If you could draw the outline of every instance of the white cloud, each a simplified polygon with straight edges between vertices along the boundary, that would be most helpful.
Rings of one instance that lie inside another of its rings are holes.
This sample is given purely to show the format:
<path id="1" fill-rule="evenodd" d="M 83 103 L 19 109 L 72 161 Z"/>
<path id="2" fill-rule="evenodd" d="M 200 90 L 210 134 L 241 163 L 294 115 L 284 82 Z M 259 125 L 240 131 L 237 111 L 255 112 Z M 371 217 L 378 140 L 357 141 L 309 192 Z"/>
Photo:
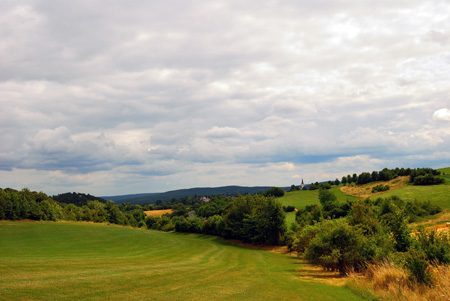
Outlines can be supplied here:
<path id="1" fill-rule="evenodd" d="M 433 113 L 433 119 L 440 121 L 450 121 L 450 110 L 446 108 L 443 108 L 438 110 Z"/>

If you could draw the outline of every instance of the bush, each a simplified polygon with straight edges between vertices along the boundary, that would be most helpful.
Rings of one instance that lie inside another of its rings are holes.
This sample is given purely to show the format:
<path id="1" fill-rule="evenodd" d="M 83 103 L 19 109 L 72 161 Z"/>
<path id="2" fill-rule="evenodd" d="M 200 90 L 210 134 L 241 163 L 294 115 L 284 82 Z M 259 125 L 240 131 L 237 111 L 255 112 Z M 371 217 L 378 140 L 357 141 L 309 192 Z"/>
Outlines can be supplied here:
<path id="1" fill-rule="evenodd" d="M 414 246 L 419 249 L 422 250 L 425 255 L 427 260 L 431 263 L 446 264 L 450 264 L 450 240 L 448 234 L 443 232 L 439 233 L 435 230 L 427 230 L 421 227 L 416 235 L 417 238 L 414 242 Z"/>
<path id="2" fill-rule="evenodd" d="M 372 193 L 381 192 L 386 191 L 390 189 L 390 187 L 391 186 L 387 185 L 380 184 L 375 186 L 372 189 Z"/>
<path id="3" fill-rule="evenodd" d="M 306 226 L 300 231 L 295 234 L 293 239 L 292 246 L 292 250 L 294 250 L 301 256 L 305 251 L 308 247 L 312 239 L 316 237 L 320 230 L 319 224 L 315 224 L 317 225 L 310 225 Z"/>
<path id="4" fill-rule="evenodd" d="M 313 264 L 317 264 L 328 270 L 338 270 L 343 276 L 351 269 L 359 270 L 365 261 L 371 260 L 375 253 L 374 247 L 362 233 L 358 228 L 350 226 L 342 220 L 332 220 L 330 221 L 325 221 L 317 225 L 317 235 L 311 239 L 304 253 L 304 259 Z"/>
<path id="5" fill-rule="evenodd" d="M 283 210 L 288 213 L 288 212 L 292 212 L 295 211 L 295 207 L 293 206 L 287 205 L 289 206 L 283 206 Z"/>
<path id="6" fill-rule="evenodd" d="M 214 215 L 214 216 L 209 217 L 205 222 L 203 226 L 203 233 L 213 235 L 222 236 L 223 232 L 224 225 L 222 216 L 218 215 Z"/>
<path id="7" fill-rule="evenodd" d="M 410 279 L 424 284 L 430 284 L 432 279 L 430 274 L 428 270 L 429 263 L 426 259 L 425 253 L 421 250 L 416 249 L 412 247 L 407 253 L 405 263 L 406 268 L 410 271 Z"/>

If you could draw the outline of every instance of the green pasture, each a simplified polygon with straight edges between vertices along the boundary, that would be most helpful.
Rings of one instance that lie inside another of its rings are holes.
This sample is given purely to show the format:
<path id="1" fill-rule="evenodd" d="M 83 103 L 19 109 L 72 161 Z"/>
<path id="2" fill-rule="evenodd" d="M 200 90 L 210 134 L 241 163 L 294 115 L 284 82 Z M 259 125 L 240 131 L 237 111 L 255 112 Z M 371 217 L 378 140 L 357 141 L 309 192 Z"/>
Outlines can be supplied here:
<path id="1" fill-rule="evenodd" d="M 383 198 L 391 196 L 397 196 L 402 199 L 406 201 L 412 201 L 416 200 L 421 201 L 428 201 L 439 206 L 444 209 L 450 209 L 450 185 L 441 185 L 423 186 L 419 186 L 410 185 L 396 190 L 388 191 L 378 196 Z"/>
<path id="2" fill-rule="evenodd" d="M 296 212 L 294 211 L 292 212 L 286 213 L 286 224 L 288 227 L 289 230 L 293 222 L 295 222 Z"/>
<path id="3" fill-rule="evenodd" d="M 301 190 L 299 191 L 287 192 L 284 196 L 277 199 L 285 206 L 293 206 L 297 208 L 302 208 L 308 205 L 319 204 L 319 200 L 318 196 L 319 190 Z M 344 202 L 347 200 L 356 200 L 357 198 L 353 196 L 346 195 L 340 191 L 339 187 L 334 186 L 329 190 L 334 193 L 337 198 L 340 202 Z"/>
<path id="4" fill-rule="evenodd" d="M 148 299 L 153 300 L 324 300 L 353 300 L 358 299 L 351 291 L 343 287 L 333 286 L 306 278 L 298 259 L 288 255 L 272 253 L 268 251 L 249 249 L 230 245 L 213 236 L 178 234 L 99 224 L 61 222 L 57 223 L 0 221 L 0 300 L 31 300 L 35 299 L 56 300 Z"/>
<path id="5" fill-rule="evenodd" d="M 443 174 L 450 175 L 450 167 L 445 167 L 447 168 L 436 169 L 442 173 L 440 174 Z"/>

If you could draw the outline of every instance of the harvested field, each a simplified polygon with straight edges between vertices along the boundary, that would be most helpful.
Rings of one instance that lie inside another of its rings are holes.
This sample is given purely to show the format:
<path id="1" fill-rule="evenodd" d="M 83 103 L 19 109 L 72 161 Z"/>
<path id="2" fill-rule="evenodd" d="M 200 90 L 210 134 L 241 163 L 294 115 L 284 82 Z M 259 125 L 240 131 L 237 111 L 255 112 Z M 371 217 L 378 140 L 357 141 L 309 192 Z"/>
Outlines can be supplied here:
<path id="1" fill-rule="evenodd" d="M 145 211 L 146 216 L 160 217 L 165 214 L 167 213 L 170 214 L 173 212 L 172 209 L 166 209 L 162 210 L 157 210 Z"/>

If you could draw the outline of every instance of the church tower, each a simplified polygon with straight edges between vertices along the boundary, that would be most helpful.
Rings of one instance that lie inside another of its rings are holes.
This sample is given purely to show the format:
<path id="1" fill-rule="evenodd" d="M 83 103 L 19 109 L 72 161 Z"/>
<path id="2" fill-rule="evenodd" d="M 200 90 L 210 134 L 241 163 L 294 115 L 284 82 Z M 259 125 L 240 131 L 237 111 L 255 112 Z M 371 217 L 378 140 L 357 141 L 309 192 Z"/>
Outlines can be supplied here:
<path id="1" fill-rule="evenodd" d="M 302 177 L 302 181 L 300 186 L 301 188 L 301 190 L 303 190 L 305 185 Z"/>

